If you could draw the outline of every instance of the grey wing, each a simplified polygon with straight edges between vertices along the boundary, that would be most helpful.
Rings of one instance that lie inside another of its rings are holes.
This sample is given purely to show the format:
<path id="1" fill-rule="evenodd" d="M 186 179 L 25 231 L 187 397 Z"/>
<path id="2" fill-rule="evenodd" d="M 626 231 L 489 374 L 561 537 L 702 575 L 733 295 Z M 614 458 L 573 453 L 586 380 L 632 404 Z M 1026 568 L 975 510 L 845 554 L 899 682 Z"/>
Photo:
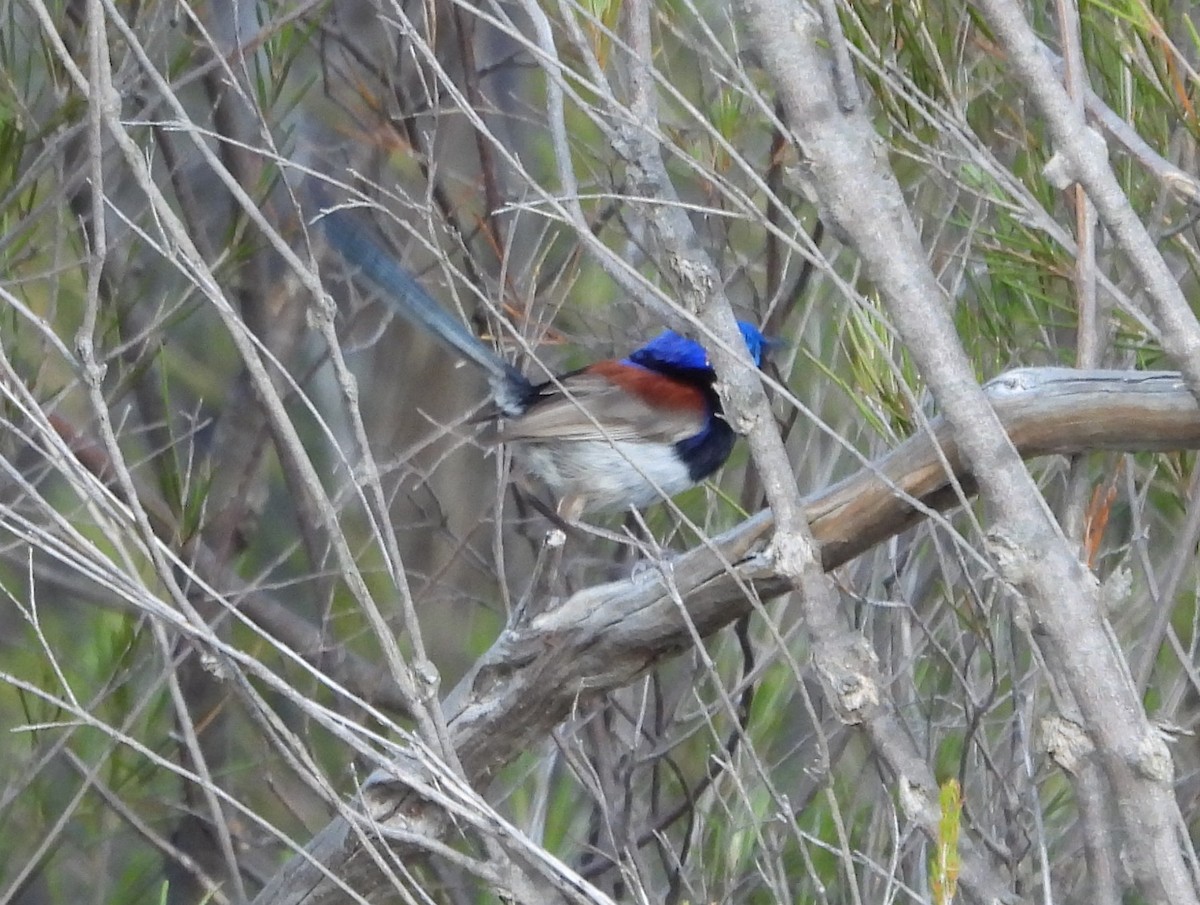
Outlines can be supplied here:
<path id="1" fill-rule="evenodd" d="M 558 439 L 576 442 L 589 440 L 638 441 L 674 443 L 698 433 L 704 426 L 704 413 L 656 408 L 622 390 L 603 377 L 595 374 L 579 373 L 563 379 L 561 389 L 547 385 L 544 395 L 524 415 L 502 421 L 497 427 L 499 440 L 535 441 Z"/>

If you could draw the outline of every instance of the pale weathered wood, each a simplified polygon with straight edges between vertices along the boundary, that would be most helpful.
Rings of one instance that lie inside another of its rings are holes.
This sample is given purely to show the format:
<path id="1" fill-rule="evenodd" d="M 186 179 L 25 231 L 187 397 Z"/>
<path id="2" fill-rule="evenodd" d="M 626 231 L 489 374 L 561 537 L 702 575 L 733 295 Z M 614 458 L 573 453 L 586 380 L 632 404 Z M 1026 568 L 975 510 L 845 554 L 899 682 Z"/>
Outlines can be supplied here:
<path id="1" fill-rule="evenodd" d="M 588 588 L 550 610 L 503 633 L 445 700 L 445 711 L 460 760 L 476 786 L 550 732 L 583 698 L 622 686 L 692 644 L 693 631 L 707 637 L 753 609 L 755 596 L 765 600 L 785 587 L 765 553 L 774 523 L 765 511 L 675 561 L 665 575 L 651 569 L 625 580 Z M 1024 458 L 1103 450 L 1128 452 L 1200 449 L 1200 410 L 1176 373 L 1034 369 L 1011 371 L 987 383 L 987 392 L 1013 443 Z M 934 445 L 939 444 L 965 494 L 973 493 L 973 477 L 962 472 L 961 460 L 945 425 L 935 418 L 928 432 L 912 438 L 867 468 L 810 498 L 805 508 L 828 570 L 836 567 L 915 523 L 921 516 L 919 505 L 939 510 L 953 506 L 957 499 Z M 255 900 L 256 905 L 349 901 L 345 889 L 329 880 L 330 873 L 362 896 L 380 884 L 380 875 L 340 818 L 315 837 L 305 854 L 292 858 Z M 367 808 L 383 824 L 398 818 L 407 833 L 443 826 L 437 815 L 405 795 L 403 778 L 379 771 L 369 784 Z"/>

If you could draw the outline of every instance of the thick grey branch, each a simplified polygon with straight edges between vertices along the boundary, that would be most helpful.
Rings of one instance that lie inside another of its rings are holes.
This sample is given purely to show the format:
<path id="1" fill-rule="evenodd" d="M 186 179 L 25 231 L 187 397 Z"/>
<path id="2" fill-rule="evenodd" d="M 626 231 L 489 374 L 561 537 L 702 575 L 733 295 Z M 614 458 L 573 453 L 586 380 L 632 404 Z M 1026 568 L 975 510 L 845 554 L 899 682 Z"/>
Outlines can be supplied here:
<path id="1" fill-rule="evenodd" d="M 1006 581 L 1027 599 L 1042 657 L 1056 684 L 1075 700 L 1069 717 L 1083 725 L 1094 743 L 1112 789 L 1131 873 L 1148 900 L 1177 903 L 1199 901 L 1182 852 L 1190 843 L 1180 835 L 1181 816 L 1172 792 L 1173 764 L 1162 738 L 1147 719 L 1124 660 L 1105 624 L 1096 580 L 1074 554 L 976 382 L 912 220 L 872 122 L 860 112 L 840 110 L 821 23 L 809 8 L 777 0 L 742 0 L 747 31 L 776 88 L 823 212 L 840 237 L 855 249 L 881 295 L 898 332 L 941 407 L 993 518 L 988 537 L 992 558 Z M 1164 343 L 1182 361 L 1189 388 L 1200 392 L 1200 335 L 1189 312 L 1179 313 L 1178 286 L 1162 287 L 1156 265 L 1144 262 L 1164 327 Z M 1090 181 L 1108 168 L 1092 157 L 1074 161 L 1073 177 L 1084 183 L 1109 227 L 1116 200 L 1092 191 Z M 1080 118 L 1068 102 L 1060 117 Z M 1050 65 L 1037 55 L 1053 80 Z"/>
<path id="2" fill-rule="evenodd" d="M 527 625 L 503 634 L 450 695 L 445 707 L 457 753 L 470 781 L 477 785 L 549 733 L 584 698 L 618 688 L 692 644 L 688 620 L 706 637 L 751 611 L 753 594 L 766 598 L 790 587 L 765 552 L 774 527 L 769 513 L 762 513 L 674 562 L 668 574 L 688 609 L 683 615 L 663 577 L 653 573 L 584 590 Z M 1027 369 L 1006 374 L 987 385 L 998 415 L 1021 453 L 1030 456 L 1098 450 L 1146 451 L 1200 448 L 1200 410 L 1177 374 Z M 952 479 L 942 467 L 934 443 L 944 443 L 943 454 L 956 470 L 955 478 L 966 488 L 975 484 L 945 422 L 938 419 L 929 434 L 918 435 L 857 474 L 806 501 L 804 511 L 822 551 L 825 569 L 832 569 L 917 521 L 924 507 L 952 506 L 958 497 L 946 491 Z M 360 890 L 377 881 L 369 860 L 356 850 L 354 836 L 337 820 L 310 843 L 307 858 L 294 858 L 256 900 L 257 905 L 344 901 L 314 861 Z M 864 723 L 876 745 L 897 744 L 886 706 Z M 896 746 L 893 768 L 907 776 L 922 769 L 924 764 Z M 993 876 L 986 892 L 1003 896 Z M 391 811 L 398 812 L 403 801 L 398 794 Z"/>

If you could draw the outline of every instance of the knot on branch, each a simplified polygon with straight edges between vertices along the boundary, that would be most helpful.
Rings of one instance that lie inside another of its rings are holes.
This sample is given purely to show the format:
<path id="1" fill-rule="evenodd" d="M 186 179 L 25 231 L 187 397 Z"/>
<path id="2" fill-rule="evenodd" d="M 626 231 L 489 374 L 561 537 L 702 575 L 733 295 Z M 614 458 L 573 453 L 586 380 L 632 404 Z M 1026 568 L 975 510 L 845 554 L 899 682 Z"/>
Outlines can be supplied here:
<path id="1" fill-rule="evenodd" d="M 858 725 L 873 717 L 880 705 L 878 659 L 863 637 L 856 637 L 832 649 L 818 649 L 814 654 L 814 666 L 841 720 L 848 725 Z"/>
<path id="2" fill-rule="evenodd" d="M 1023 585 L 1028 576 L 1028 564 L 1025 553 L 1021 547 L 1007 531 L 997 527 L 986 535 L 985 541 L 987 550 L 995 563 L 997 570 L 1004 580 L 1013 585 L 1019 587 Z"/>
<path id="3" fill-rule="evenodd" d="M 428 764 L 411 750 L 403 750 L 396 754 L 387 766 L 375 770 L 364 783 L 359 796 L 363 819 L 377 831 L 391 837 L 414 833 L 425 833 L 435 828 L 444 817 L 444 813 L 431 799 L 428 791 L 437 787 L 438 779 Z"/>
<path id="4" fill-rule="evenodd" d="M 753 430 L 760 420 L 760 413 L 752 403 L 749 392 L 734 392 L 742 387 L 732 387 L 728 384 L 718 380 L 714 385 L 714 389 L 725 402 L 724 418 L 738 436 L 746 436 Z"/>
<path id="5" fill-rule="evenodd" d="M 1162 734 L 1156 730 L 1152 730 L 1142 736 L 1138 743 L 1133 765 L 1137 772 L 1146 779 L 1165 785 L 1171 785 L 1174 777 L 1174 764 L 1167 744 Z"/>
<path id="6" fill-rule="evenodd" d="M 1080 724 L 1058 716 L 1052 716 L 1042 720 L 1039 727 L 1042 739 L 1042 746 L 1053 762 L 1069 774 L 1078 775 L 1083 762 L 1092 756 L 1094 745 Z"/>
<path id="7" fill-rule="evenodd" d="M 1080 149 L 1080 154 L 1076 159 L 1057 151 L 1043 169 L 1043 174 L 1049 183 L 1060 191 L 1065 190 L 1080 180 L 1081 171 L 1090 167 L 1107 166 L 1108 148 L 1102 136 L 1095 130 L 1086 126 L 1076 147 Z"/>
<path id="8" fill-rule="evenodd" d="M 941 813 L 937 792 L 913 780 L 909 776 L 901 774 L 898 781 L 898 797 L 901 808 L 906 817 L 915 824 L 922 826 L 934 826 L 939 821 Z"/>
<path id="9" fill-rule="evenodd" d="M 796 579 L 803 575 L 807 569 L 815 563 L 816 555 L 813 547 L 802 534 L 792 531 L 778 531 L 773 539 L 767 553 L 776 574 L 787 579 Z"/>

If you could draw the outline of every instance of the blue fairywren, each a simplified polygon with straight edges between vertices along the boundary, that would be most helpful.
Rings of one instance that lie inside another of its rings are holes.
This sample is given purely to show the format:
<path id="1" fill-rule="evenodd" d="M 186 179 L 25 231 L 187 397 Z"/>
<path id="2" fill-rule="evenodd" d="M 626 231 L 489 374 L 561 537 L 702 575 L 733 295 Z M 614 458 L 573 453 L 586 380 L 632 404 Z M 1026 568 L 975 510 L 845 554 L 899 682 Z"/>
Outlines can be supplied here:
<path id="1" fill-rule="evenodd" d="M 433 334 L 465 359 L 480 367 L 490 379 L 495 407 L 487 417 L 493 424 L 486 438 L 512 445 L 519 462 L 559 499 L 559 514 L 569 522 L 587 510 L 616 510 L 646 505 L 694 486 L 716 471 L 728 458 L 736 436 L 722 414 L 711 363 L 703 346 L 673 331 L 665 331 L 623 359 L 601 361 L 537 385 L 499 357 L 427 294 L 417 281 L 371 238 L 349 212 L 322 204 L 321 224 L 330 246 L 382 290 L 394 311 Z M 754 364 L 761 365 L 767 342 L 753 324 L 738 322 Z"/>

